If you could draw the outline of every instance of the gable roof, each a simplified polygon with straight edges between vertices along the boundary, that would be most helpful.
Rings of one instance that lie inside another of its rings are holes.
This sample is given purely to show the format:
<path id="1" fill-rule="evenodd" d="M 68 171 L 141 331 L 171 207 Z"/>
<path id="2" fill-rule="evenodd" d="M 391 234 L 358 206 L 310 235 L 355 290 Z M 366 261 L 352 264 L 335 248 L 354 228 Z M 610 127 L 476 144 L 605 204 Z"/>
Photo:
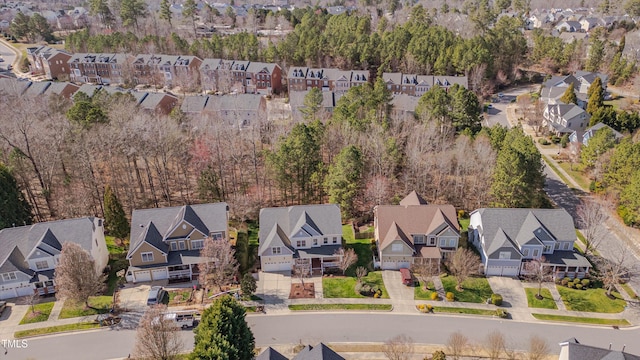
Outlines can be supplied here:
<path id="1" fill-rule="evenodd" d="M 215 203 L 169 207 L 165 208 L 137 209 L 133 211 L 131 222 L 130 249 L 127 256 L 132 255 L 135 250 L 144 242 L 148 243 L 164 252 L 168 252 L 168 248 L 163 240 L 175 226 L 184 220 L 208 236 L 210 232 L 227 231 L 227 216 L 228 206 L 225 202 Z"/>
<path id="2" fill-rule="evenodd" d="M 516 255 L 521 258 L 520 252 L 516 246 L 513 242 L 504 231 L 503 229 L 499 228 L 496 233 L 494 237 L 489 241 L 485 238 L 486 249 L 485 250 L 487 257 L 493 258 L 495 254 L 497 254 L 502 251 L 510 251 L 512 255 Z"/>
<path id="3" fill-rule="evenodd" d="M 301 233 L 301 235 L 308 234 L 309 237 L 316 236 L 335 235 L 342 234 L 342 226 L 340 208 L 335 204 L 322 204 L 318 205 L 301 205 L 286 207 L 264 208 L 260 210 L 259 249 L 259 254 L 261 254 L 275 242 L 282 243 L 291 249 L 290 239 Z"/>
<path id="4" fill-rule="evenodd" d="M 391 225 L 382 242 L 385 245 L 381 248 L 386 248 L 390 244 L 397 240 L 399 240 L 403 242 L 410 248 L 415 252 L 414 244 L 411 241 L 397 224 L 395 220 Z"/>
<path id="5" fill-rule="evenodd" d="M 314 347 L 310 345 L 305 346 L 292 360 L 346 360 L 334 351 L 324 344 L 321 343 Z"/>
<path id="6" fill-rule="evenodd" d="M 287 358 L 277 351 L 271 347 L 268 347 L 258 355 L 255 359 L 256 360 L 288 360 Z"/>
<path id="7" fill-rule="evenodd" d="M 481 208 L 472 213 L 478 213 L 481 218 L 481 229 L 488 255 L 492 253 L 491 249 L 496 249 L 505 243 L 502 233 L 514 246 L 528 244 L 534 238 L 538 239 L 538 236 L 546 236 L 537 231 L 542 228 L 553 238 L 549 240 L 570 241 L 576 241 L 576 236 L 573 219 L 570 214 L 563 209 L 549 209 Z"/>
<path id="8" fill-rule="evenodd" d="M 427 205 L 428 203 L 425 199 L 414 190 L 412 192 L 408 194 L 405 198 L 401 200 L 399 204 L 404 206 L 409 205 Z"/>
<path id="9" fill-rule="evenodd" d="M 181 111 L 187 113 L 201 113 L 204 109 L 209 99 L 209 96 L 186 96 L 183 100 L 181 107 Z"/>
<path id="10" fill-rule="evenodd" d="M 612 350 L 586 345 L 579 343 L 577 339 L 571 338 L 559 344 L 561 347 L 566 349 L 567 360 L 640 360 L 640 356 L 627 353 L 623 351 Z"/>
<path id="11" fill-rule="evenodd" d="M 413 239 L 412 234 L 433 234 L 441 232 L 444 228 L 449 227 L 454 231 L 459 234 L 460 230 L 455 209 L 452 205 L 447 204 L 445 205 L 377 205 L 374 210 L 377 220 L 377 234 L 381 241 L 380 248 L 383 249 L 389 245 L 390 241 L 385 237 L 393 226 L 398 226 L 407 237 L 412 247 L 413 245 Z"/>

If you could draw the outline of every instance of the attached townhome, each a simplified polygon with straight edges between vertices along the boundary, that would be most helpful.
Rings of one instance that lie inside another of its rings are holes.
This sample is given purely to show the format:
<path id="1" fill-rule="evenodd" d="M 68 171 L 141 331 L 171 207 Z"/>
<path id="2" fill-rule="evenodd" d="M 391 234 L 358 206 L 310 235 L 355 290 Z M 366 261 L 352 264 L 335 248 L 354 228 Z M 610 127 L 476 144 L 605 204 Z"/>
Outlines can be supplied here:
<path id="1" fill-rule="evenodd" d="M 547 209 L 481 208 L 471 213 L 468 231 L 468 239 L 480 252 L 485 275 L 490 276 L 513 276 L 526 275 L 526 263 L 534 259 L 544 259 L 544 265 L 549 267 L 551 272 L 555 278 L 583 278 L 588 273 L 591 266 L 588 260 L 583 256 L 573 251 L 573 246 L 576 239 L 576 234 L 572 217 L 563 209 Z"/>
<path id="2" fill-rule="evenodd" d="M 65 80 L 69 78 L 69 70 L 68 61 L 72 55 L 64 50 L 60 50 L 45 46 L 35 47 L 27 48 L 27 54 L 31 63 L 31 71 L 37 75 L 43 75 L 48 79 Z"/>
<path id="3" fill-rule="evenodd" d="M 455 208 L 451 205 L 430 205 L 418 194 L 414 190 L 397 205 L 379 205 L 374 208 L 374 233 L 378 251 L 379 262 L 375 265 L 383 269 L 395 269 L 408 268 L 415 262 L 439 262 L 450 253 L 457 249 L 460 236 L 460 229 L 457 219 Z"/>
<path id="4" fill-rule="evenodd" d="M 272 63 L 250 62 L 246 72 L 247 79 L 246 80 L 246 86 L 245 93 L 258 94 L 268 95 L 280 93 L 282 88 L 282 71 L 279 65 Z"/>
<path id="5" fill-rule="evenodd" d="M 95 262 L 94 272 L 100 274 L 107 265 L 109 256 L 104 236 L 103 220 L 95 217 L 80 218 L 38 223 L 31 225 L 0 229 L 0 299 L 4 299 L 31 295 L 35 292 L 41 295 L 55 293 L 54 271 L 59 261 L 63 243 L 70 242 L 77 244 L 90 254 Z"/>
<path id="6" fill-rule="evenodd" d="M 296 268 L 307 269 L 314 274 L 322 274 L 326 268 L 337 267 L 340 256 L 335 253 L 342 248 L 342 228 L 340 208 L 335 204 L 322 204 L 320 205 L 302 205 L 286 207 L 264 208 L 260 211 L 259 247 L 258 252 L 260 258 L 262 270 L 266 272 L 291 271 Z"/>
<path id="7" fill-rule="evenodd" d="M 160 280 L 167 280 L 171 282 L 196 280 L 199 273 L 197 265 L 205 261 L 200 255 L 200 251 L 204 246 L 205 239 L 210 238 L 216 241 L 228 241 L 228 213 L 229 209 L 227 203 L 209 203 L 211 204 L 189 205 L 175 207 L 133 210 L 131 222 L 131 237 L 130 248 L 126 258 L 129 262 L 126 278 L 128 282 L 140 282 Z"/>

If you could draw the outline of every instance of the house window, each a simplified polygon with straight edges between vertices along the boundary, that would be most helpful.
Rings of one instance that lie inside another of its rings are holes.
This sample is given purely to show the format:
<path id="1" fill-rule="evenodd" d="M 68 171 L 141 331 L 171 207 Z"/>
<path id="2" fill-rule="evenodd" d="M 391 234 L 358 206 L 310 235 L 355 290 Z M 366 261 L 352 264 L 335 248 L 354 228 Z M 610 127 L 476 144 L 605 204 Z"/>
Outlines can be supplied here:
<path id="1" fill-rule="evenodd" d="M 316 246 L 318 245 L 318 239 L 315 239 L 314 237 L 313 241 L 313 245 Z"/>
<path id="2" fill-rule="evenodd" d="M 186 249 L 186 245 L 184 241 L 179 241 L 179 248 L 180 250 L 184 250 Z"/>
<path id="3" fill-rule="evenodd" d="M 176 251 L 178 249 L 177 247 L 177 243 L 175 242 L 171 242 L 170 245 L 172 251 Z"/>
<path id="4" fill-rule="evenodd" d="M 326 236 L 323 240 L 323 244 L 328 244 L 328 239 Z"/>
<path id="5" fill-rule="evenodd" d="M 145 253 L 141 253 L 142 261 L 145 262 L 150 262 L 154 260 L 153 253 L 151 252 L 143 252 Z"/>
<path id="6" fill-rule="evenodd" d="M 570 246 L 570 243 L 569 242 L 565 242 L 564 244 L 563 242 L 563 249 L 565 250 L 569 250 Z"/>
<path id="7" fill-rule="evenodd" d="M 202 240 L 191 240 L 191 248 L 195 250 L 198 249 L 202 249 L 204 245 L 204 241 Z"/>
<path id="8" fill-rule="evenodd" d="M 98 222 L 98 226 L 101 227 L 102 225 L 102 219 L 99 219 Z"/>
<path id="9" fill-rule="evenodd" d="M 529 254 L 529 249 L 523 249 L 522 254 L 523 252 L 523 256 L 527 257 Z"/>
<path id="10" fill-rule="evenodd" d="M 439 247 L 446 247 L 446 239 L 440 239 L 439 243 Z"/>
<path id="11" fill-rule="evenodd" d="M 433 246 L 437 245 L 436 244 L 436 237 L 434 236 L 429 236 L 428 239 L 428 245 Z"/>
<path id="12" fill-rule="evenodd" d="M 456 239 L 449 239 L 449 247 L 456 247 Z"/>
<path id="13" fill-rule="evenodd" d="M 17 278 L 15 272 L 11 272 L 7 273 L 3 273 L 2 276 L 3 280 L 6 281 L 16 280 Z"/>
<path id="14" fill-rule="evenodd" d="M 425 236 L 423 235 L 413 235 L 414 244 L 424 244 L 425 242 Z"/>
<path id="15" fill-rule="evenodd" d="M 511 253 L 508 251 L 503 251 L 505 252 L 500 252 L 499 255 L 499 259 L 510 259 L 510 257 Z"/>
<path id="16" fill-rule="evenodd" d="M 534 249 L 533 252 L 533 257 L 536 258 L 539 256 L 539 249 Z"/>
<path id="17" fill-rule="evenodd" d="M 552 252 L 552 246 L 550 245 L 545 245 L 544 248 L 543 253 L 547 253 Z"/>
<path id="18" fill-rule="evenodd" d="M 224 233 L 222 232 L 217 232 L 213 233 L 214 232 L 210 233 L 210 237 L 214 240 L 222 240 L 224 237 Z"/>
<path id="19" fill-rule="evenodd" d="M 333 237 L 333 244 L 337 244 L 337 237 Z"/>
<path id="20" fill-rule="evenodd" d="M 304 240 L 297 240 L 296 245 L 296 247 L 300 248 L 301 247 L 306 247 L 306 241 Z"/>
<path id="21" fill-rule="evenodd" d="M 37 270 L 41 270 L 48 269 L 49 267 L 49 265 L 47 261 L 38 261 L 37 260 L 36 265 Z"/>
<path id="22" fill-rule="evenodd" d="M 402 244 L 392 244 L 392 252 L 402 252 Z"/>
<path id="23" fill-rule="evenodd" d="M 281 248 L 279 247 L 273 247 L 272 249 L 272 253 L 275 254 L 281 254 Z"/>

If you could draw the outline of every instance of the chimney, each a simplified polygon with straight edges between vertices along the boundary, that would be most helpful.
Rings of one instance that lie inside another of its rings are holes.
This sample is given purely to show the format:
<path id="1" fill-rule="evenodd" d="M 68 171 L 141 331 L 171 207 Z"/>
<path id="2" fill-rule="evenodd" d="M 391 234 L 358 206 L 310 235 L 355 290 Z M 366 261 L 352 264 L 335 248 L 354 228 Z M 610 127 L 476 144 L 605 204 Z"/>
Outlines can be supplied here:
<path id="1" fill-rule="evenodd" d="M 621 352 L 625 352 L 624 351 L 626 347 L 626 344 L 623 344 L 623 346 Z"/>

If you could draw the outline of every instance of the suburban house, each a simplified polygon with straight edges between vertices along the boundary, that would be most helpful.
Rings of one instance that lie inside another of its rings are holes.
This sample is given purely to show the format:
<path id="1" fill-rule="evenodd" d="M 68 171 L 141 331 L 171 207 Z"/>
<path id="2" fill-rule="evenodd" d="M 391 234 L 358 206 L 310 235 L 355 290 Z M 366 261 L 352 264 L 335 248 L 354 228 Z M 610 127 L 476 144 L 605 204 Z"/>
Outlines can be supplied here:
<path id="1" fill-rule="evenodd" d="M 185 281 L 196 280 L 199 274 L 198 264 L 204 262 L 200 255 L 200 251 L 203 247 L 205 238 L 209 237 L 217 241 L 228 241 L 228 215 L 229 207 L 225 202 L 217 203 L 160 208 L 133 210 L 131 222 L 130 248 L 126 257 L 130 265 L 126 274 L 127 281 L 135 283 L 154 280 Z"/>
<path id="2" fill-rule="evenodd" d="M 610 344 L 608 349 L 581 344 L 576 338 L 571 338 L 560 343 L 560 354 L 558 358 L 560 360 L 612 360 L 616 359 L 623 360 L 640 360 L 640 356 L 631 354 L 624 352 L 626 346 L 623 346 L 621 350 L 616 350 L 612 349 Z"/>
<path id="3" fill-rule="evenodd" d="M 580 22 L 576 21 L 563 21 L 556 25 L 554 29 L 557 31 L 562 32 L 576 32 L 581 30 L 582 26 Z"/>
<path id="4" fill-rule="evenodd" d="M 95 261 L 95 270 L 99 275 L 107 265 L 109 256 L 104 236 L 103 220 L 95 217 L 80 218 L 38 223 L 31 225 L 0 229 L 0 286 L 0 299 L 32 295 L 36 291 L 41 295 L 55 292 L 54 273 L 55 268 L 58 263 L 63 243 L 68 242 L 76 243 L 89 253 Z"/>
<path id="5" fill-rule="evenodd" d="M 263 95 L 255 94 L 230 94 L 226 95 L 209 95 L 203 110 L 203 115 L 209 118 L 214 122 L 221 122 L 227 125 L 240 129 L 258 125 L 266 118 L 266 100 Z"/>
<path id="6" fill-rule="evenodd" d="M 80 87 L 80 86 L 67 82 L 51 82 L 51 86 L 48 86 L 44 94 L 47 96 L 54 94 L 64 97 L 70 100 Z"/>
<path id="7" fill-rule="evenodd" d="M 286 207 L 265 208 L 261 209 L 259 217 L 259 246 L 258 253 L 260 257 L 262 270 L 266 272 L 283 271 L 291 271 L 297 266 L 302 266 L 309 269 L 314 274 L 322 274 L 326 268 L 336 267 L 340 256 L 334 255 L 342 246 L 342 232 L 341 213 L 337 204 L 321 204 L 319 205 L 302 205 Z"/>
<path id="8" fill-rule="evenodd" d="M 379 205 L 374 208 L 374 237 L 377 245 L 380 269 L 396 269 L 407 268 L 417 261 L 429 262 L 434 261 L 438 262 L 449 253 L 457 249 L 460 236 L 460 229 L 457 219 L 455 208 L 451 205 L 430 205 L 418 194 L 414 190 L 402 200 L 399 205 Z"/>
<path id="9" fill-rule="evenodd" d="M 264 95 L 279 94 L 282 88 L 282 70 L 279 65 L 272 63 L 250 62 L 246 71 L 246 87 L 245 92 L 252 94 L 262 94 Z"/>
<path id="10" fill-rule="evenodd" d="M 291 360 L 344 360 L 345 358 L 341 356 L 324 344 L 321 343 L 316 346 L 307 345 L 295 356 Z M 276 350 L 271 347 L 268 347 L 258 355 L 254 360 L 288 360 L 286 357 Z"/>
<path id="11" fill-rule="evenodd" d="M 588 144 L 590 138 L 594 136 L 596 132 L 604 128 L 607 128 L 611 130 L 615 138 L 616 142 L 623 138 L 624 135 L 607 125 L 601 122 L 581 132 L 575 131 L 568 137 L 571 142 L 580 142 L 584 145 Z"/>
<path id="12" fill-rule="evenodd" d="M 44 75 L 47 79 L 64 80 L 68 80 L 69 76 L 69 67 L 67 63 L 72 56 L 71 54 L 63 50 L 56 49 L 46 46 L 35 47 L 27 48 L 27 54 L 31 63 L 30 67 L 34 75 Z"/>
<path id="13" fill-rule="evenodd" d="M 583 278 L 588 272 L 591 266 L 588 260 L 583 256 L 573 251 L 573 247 L 576 237 L 573 219 L 570 214 L 563 209 L 531 209 L 481 208 L 471 213 L 468 235 L 469 241 L 479 250 L 485 274 L 489 276 L 513 276 L 524 275 L 525 263 L 533 259 L 539 259 L 544 256 L 545 266 L 549 266 L 555 278 Z"/>
<path id="14" fill-rule="evenodd" d="M 556 104 L 547 104 L 543 113 L 543 126 L 548 126 L 549 131 L 561 137 L 564 134 L 570 134 L 576 131 L 583 131 L 589 123 L 590 117 L 591 117 L 585 110 L 574 104 L 567 104 L 560 103 Z"/>

